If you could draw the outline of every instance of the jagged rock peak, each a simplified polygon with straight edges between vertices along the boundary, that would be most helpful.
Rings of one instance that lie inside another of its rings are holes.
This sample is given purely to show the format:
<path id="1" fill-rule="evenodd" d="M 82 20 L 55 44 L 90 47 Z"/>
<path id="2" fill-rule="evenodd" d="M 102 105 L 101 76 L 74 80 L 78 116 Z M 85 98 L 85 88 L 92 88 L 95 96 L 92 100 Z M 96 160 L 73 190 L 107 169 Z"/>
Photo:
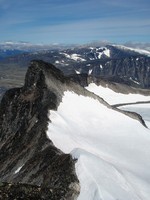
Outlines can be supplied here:
<path id="1" fill-rule="evenodd" d="M 25 81 L 25 85 L 24 83 L 25 88 L 28 88 L 33 86 L 37 86 L 39 87 L 43 85 L 44 87 L 46 77 L 48 77 L 52 76 L 61 81 L 64 82 L 64 77 L 62 72 L 57 68 L 53 65 L 49 63 L 47 63 L 41 60 L 33 60 L 32 62 L 31 60 L 31 65 L 30 65 L 26 74 Z"/>

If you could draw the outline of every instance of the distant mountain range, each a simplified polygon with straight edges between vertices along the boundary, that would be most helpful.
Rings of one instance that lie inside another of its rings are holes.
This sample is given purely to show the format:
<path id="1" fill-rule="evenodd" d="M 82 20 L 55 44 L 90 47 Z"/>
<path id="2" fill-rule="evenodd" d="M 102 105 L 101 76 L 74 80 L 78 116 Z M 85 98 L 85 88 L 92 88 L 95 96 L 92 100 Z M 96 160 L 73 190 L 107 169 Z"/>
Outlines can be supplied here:
<path id="1" fill-rule="evenodd" d="M 49 44 L 32 44 L 34 43 L 20 41 L 20 42 L 7 41 L 5 42 L 0 42 L 0 49 L 3 50 L 14 50 L 31 51 L 43 50 L 58 49 L 64 49 L 78 47 L 90 47 L 90 46 L 94 47 L 101 46 L 112 45 L 112 43 L 107 41 L 98 41 L 92 42 L 85 44 L 61 44 L 57 43 Z M 139 42 L 135 43 L 131 42 L 127 42 L 123 44 L 124 46 L 137 49 L 142 49 L 150 51 L 150 43 L 141 43 Z"/>
<path id="2" fill-rule="evenodd" d="M 13 64 L 15 66 L 23 67 L 27 67 L 31 60 L 35 60 L 39 59 L 53 64 L 62 71 L 65 75 L 70 76 L 75 76 L 78 74 L 92 77 L 93 80 L 102 78 L 110 81 L 127 84 L 139 88 L 150 88 L 150 51 L 146 50 L 137 49 L 120 45 L 105 44 L 102 46 L 96 46 L 96 44 L 91 45 L 74 46 L 71 48 L 68 46 L 50 45 L 52 46 L 40 45 L 33 45 L 26 43 L 17 44 L 10 43 L 0 44 L 0 56 L 1 60 L 0 65 L 4 64 L 8 66 Z"/>

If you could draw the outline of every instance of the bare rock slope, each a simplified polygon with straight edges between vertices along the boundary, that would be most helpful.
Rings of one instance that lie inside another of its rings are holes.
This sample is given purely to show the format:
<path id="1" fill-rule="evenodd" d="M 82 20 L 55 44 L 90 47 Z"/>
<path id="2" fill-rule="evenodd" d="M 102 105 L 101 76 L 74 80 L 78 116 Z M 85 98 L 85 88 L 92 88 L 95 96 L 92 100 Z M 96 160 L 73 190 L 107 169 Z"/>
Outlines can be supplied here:
<path id="1" fill-rule="evenodd" d="M 62 94 L 67 81 L 60 71 L 50 64 L 47 64 L 41 61 L 33 61 L 27 72 L 24 86 L 21 88 L 12 89 L 7 91 L 4 96 L 0 105 L 0 158 L 1 162 L 0 167 L 0 182 L 10 182 L 14 185 L 8 188 L 6 184 L 2 186 L 0 195 L 3 197 L 4 193 L 13 187 L 15 188 L 15 183 L 21 182 L 21 184 L 31 184 L 37 186 L 49 188 L 49 194 L 41 199 L 76 199 L 79 192 L 79 183 L 75 171 L 75 162 L 69 154 L 65 154 L 55 147 L 52 142 L 47 138 L 46 134 L 48 119 L 47 117 L 49 108 L 50 109 L 56 110 L 58 105 L 61 100 Z M 9 194 L 14 195 L 14 198 L 22 198 L 16 195 L 16 191 L 12 190 L 12 192 L 8 192 L 7 199 L 12 198 Z M 34 193 L 33 186 L 31 186 L 29 191 Z M 29 185 L 22 186 L 27 189 Z M 23 196 L 27 197 L 26 192 Z M 47 83 L 47 78 L 50 82 Z"/>

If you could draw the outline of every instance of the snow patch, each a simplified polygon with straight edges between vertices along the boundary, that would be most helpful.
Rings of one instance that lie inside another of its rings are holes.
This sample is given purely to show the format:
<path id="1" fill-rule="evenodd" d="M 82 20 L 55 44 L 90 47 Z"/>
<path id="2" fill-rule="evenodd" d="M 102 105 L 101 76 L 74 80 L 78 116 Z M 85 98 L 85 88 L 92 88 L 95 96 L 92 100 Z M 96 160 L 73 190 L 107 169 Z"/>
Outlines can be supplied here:
<path id="1" fill-rule="evenodd" d="M 91 64 L 87 64 L 86 66 L 91 66 Z"/>
<path id="2" fill-rule="evenodd" d="M 76 61 L 87 61 L 79 56 L 81 55 L 76 54 L 73 54 L 69 56 L 71 57 L 70 58 Z"/>
<path id="3" fill-rule="evenodd" d="M 110 57 L 110 50 L 105 47 L 100 47 L 102 48 L 97 48 L 96 51 L 98 53 L 98 57 L 100 60 L 103 55 L 104 55 L 108 57 Z M 100 49 L 102 52 L 99 52 Z"/>
<path id="4" fill-rule="evenodd" d="M 133 82 L 139 85 L 140 84 L 137 80 L 136 82 L 132 77 L 128 78 Z"/>
<path id="5" fill-rule="evenodd" d="M 55 61 L 56 65 L 57 64 L 61 63 L 59 61 Z"/>
<path id="6" fill-rule="evenodd" d="M 88 73 L 88 75 L 91 75 L 93 70 L 94 69 L 90 69 Z"/>
<path id="7" fill-rule="evenodd" d="M 70 55 L 66 53 L 61 53 L 64 54 L 67 58 L 77 61 L 87 61 L 85 59 L 81 58 L 81 55 L 77 54 L 72 54 Z"/>
<path id="8" fill-rule="evenodd" d="M 100 69 L 103 69 L 103 67 L 104 66 L 100 65 Z"/>
<path id="9" fill-rule="evenodd" d="M 118 93 L 106 87 L 107 88 L 100 86 L 95 85 L 97 84 L 92 83 L 87 87 L 85 88 L 90 91 L 95 93 L 97 95 L 101 97 L 110 104 L 113 105 L 113 104 L 128 103 L 132 103 L 140 101 L 150 101 L 150 96 L 146 96 L 138 94 L 130 94 L 132 93 L 126 94 Z"/>
<path id="10" fill-rule="evenodd" d="M 19 172 L 23 166 L 23 165 L 19 167 L 18 168 L 14 173 L 15 174 L 19 173 Z"/>
<path id="11" fill-rule="evenodd" d="M 76 70 L 75 69 L 76 74 L 81 74 L 80 71 Z"/>
<path id="12" fill-rule="evenodd" d="M 105 49 L 104 54 L 108 57 L 110 57 L 110 50 L 109 49 Z"/>

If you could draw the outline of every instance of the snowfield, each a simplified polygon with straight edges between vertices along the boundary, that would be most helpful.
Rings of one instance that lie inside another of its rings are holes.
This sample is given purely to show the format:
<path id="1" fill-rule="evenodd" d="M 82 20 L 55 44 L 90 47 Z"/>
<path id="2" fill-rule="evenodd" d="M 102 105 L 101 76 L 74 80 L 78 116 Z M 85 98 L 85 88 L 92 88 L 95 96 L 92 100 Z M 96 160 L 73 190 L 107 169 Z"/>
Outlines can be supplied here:
<path id="1" fill-rule="evenodd" d="M 150 101 L 150 96 L 146 96 L 138 94 L 130 94 L 132 93 L 128 94 L 118 93 L 108 88 L 106 88 L 100 85 L 101 86 L 98 86 L 94 83 L 92 83 L 88 85 L 89 86 L 85 88 L 90 91 L 91 92 L 92 92 L 101 97 L 111 105 L 125 103 L 132 103 L 142 101 Z"/>
<path id="2" fill-rule="evenodd" d="M 47 136 L 51 139 L 56 147 L 67 153 L 71 153 L 73 157 L 78 159 L 76 165 L 76 172 L 80 182 L 81 190 L 78 200 L 149 200 L 150 198 L 150 131 L 143 126 L 137 121 L 123 114 L 108 108 L 102 104 L 97 100 L 68 91 L 64 93 L 62 101 L 59 106 L 57 111 L 49 111 L 49 117 L 51 121 L 48 126 Z"/>

